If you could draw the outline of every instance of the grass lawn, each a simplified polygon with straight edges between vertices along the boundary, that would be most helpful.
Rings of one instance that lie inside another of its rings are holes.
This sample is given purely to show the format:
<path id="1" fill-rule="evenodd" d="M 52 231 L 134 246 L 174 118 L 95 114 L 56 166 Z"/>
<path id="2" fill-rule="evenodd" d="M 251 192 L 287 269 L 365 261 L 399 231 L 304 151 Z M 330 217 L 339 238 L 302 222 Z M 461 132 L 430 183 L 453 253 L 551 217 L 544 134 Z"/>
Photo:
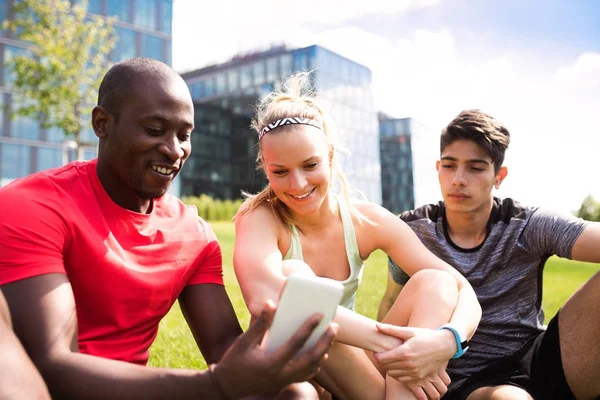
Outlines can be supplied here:
<path id="1" fill-rule="evenodd" d="M 149 365 L 159 367 L 188 368 L 205 368 L 206 365 L 181 314 L 178 303 L 173 308 L 160 324 L 160 330 L 157 338 L 151 349 L 151 355 Z M 547 320 L 551 318 L 570 295 L 584 282 L 600 268 L 600 264 L 581 263 L 553 257 L 547 263 L 544 274 L 543 303 Z M 357 311 L 371 318 L 375 319 L 379 302 L 385 288 L 387 276 L 387 258 L 383 252 L 379 251 L 371 255 L 366 262 L 362 283 L 358 292 L 356 306 Z M 233 223 L 211 223 L 221 244 L 223 255 L 223 264 L 225 285 L 241 324 L 244 329 L 249 325 L 249 314 L 246 308 L 232 268 L 232 258 L 234 238 L 234 232 Z"/>

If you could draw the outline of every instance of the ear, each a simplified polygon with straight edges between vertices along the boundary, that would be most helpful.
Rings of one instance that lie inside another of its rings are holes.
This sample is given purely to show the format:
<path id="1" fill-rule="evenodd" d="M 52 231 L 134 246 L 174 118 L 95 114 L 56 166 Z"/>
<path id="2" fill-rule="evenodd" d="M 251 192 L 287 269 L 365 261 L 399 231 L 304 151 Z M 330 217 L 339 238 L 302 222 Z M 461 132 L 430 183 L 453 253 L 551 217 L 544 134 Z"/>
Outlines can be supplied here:
<path id="1" fill-rule="evenodd" d="M 95 133 L 98 138 L 105 138 L 108 134 L 110 124 L 114 122 L 114 118 L 104 107 L 100 106 L 96 106 L 92 111 L 92 126 Z"/>
<path id="2" fill-rule="evenodd" d="M 501 184 L 506 177 L 508 173 L 508 170 L 506 166 L 502 166 L 499 171 L 497 175 L 496 174 L 495 188 L 498 189 L 500 188 Z"/>
<path id="3" fill-rule="evenodd" d="M 438 173 L 440 170 L 441 163 L 438 159 L 436 162 L 436 169 Z"/>

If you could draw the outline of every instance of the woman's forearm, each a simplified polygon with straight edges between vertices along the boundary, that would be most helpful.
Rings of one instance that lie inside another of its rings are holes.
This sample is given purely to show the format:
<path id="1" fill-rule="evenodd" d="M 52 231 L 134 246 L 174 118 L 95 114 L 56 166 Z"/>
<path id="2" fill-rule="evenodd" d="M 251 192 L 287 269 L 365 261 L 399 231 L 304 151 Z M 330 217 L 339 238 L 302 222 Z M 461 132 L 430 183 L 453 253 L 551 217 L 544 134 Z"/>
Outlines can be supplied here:
<path id="1" fill-rule="evenodd" d="M 463 283 L 459 289 L 458 301 L 450 322 L 457 327 L 461 328 L 469 340 L 472 337 L 476 330 L 482 315 L 482 310 L 475 293 L 469 283 L 465 284 Z"/>
<path id="2" fill-rule="evenodd" d="M 336 340 L 338 342 L 375 352 L 383 352 L 399 346 L 402 342 L 401 340 L 384 334 L 379 332 L 376 327 L 377 322 L 360 314 L 349 310 L 339 305 L 338 307 L 334 321 L 339 324 L 338 334 Z"/>

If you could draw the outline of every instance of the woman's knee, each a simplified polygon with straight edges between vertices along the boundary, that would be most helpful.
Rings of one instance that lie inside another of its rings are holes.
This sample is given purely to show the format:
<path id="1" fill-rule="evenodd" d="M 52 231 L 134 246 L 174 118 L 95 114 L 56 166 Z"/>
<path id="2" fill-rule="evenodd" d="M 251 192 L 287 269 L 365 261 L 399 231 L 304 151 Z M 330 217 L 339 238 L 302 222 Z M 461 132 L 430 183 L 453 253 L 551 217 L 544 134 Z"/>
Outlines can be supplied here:
<path id="1" fill-rule="evenodd" d="M 436 298 L 437 300 L 446 302 L 450 305 L 455 305 L 458 299 L 458 283 L 455 277 L 450 273 L 446 271 L 434 269 L 423 269 L 413 275 L 408 282 L 405 289 L 411 287 L 419 295 Z"/>

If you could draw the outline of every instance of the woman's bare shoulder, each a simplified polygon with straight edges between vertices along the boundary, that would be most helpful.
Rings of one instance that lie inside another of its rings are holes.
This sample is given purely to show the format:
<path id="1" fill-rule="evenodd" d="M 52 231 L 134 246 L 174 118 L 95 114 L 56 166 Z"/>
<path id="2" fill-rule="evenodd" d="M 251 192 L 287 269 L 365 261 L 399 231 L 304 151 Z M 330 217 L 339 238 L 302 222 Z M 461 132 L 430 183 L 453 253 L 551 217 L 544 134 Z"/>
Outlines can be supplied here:
<path id="1" fill-rule="evenodd" d="M 390 212 L 383 207 L 373 202 L 361 200 L 352 200 L 351 203 L 357 210 L 369 220 L 377 224 L 383 218 L 389 216 Z"/>
<path id="2" fill-rule="evenodd" d="M 262 229 L 279 231 L 281 228 L 285 228 L 284 224 L 271 208 L 266 204 L 261 204 L 247 212 L 243 215 L 236 218 L 236 231 L 243 229 L 249 229 L 251 230 Z"/>

